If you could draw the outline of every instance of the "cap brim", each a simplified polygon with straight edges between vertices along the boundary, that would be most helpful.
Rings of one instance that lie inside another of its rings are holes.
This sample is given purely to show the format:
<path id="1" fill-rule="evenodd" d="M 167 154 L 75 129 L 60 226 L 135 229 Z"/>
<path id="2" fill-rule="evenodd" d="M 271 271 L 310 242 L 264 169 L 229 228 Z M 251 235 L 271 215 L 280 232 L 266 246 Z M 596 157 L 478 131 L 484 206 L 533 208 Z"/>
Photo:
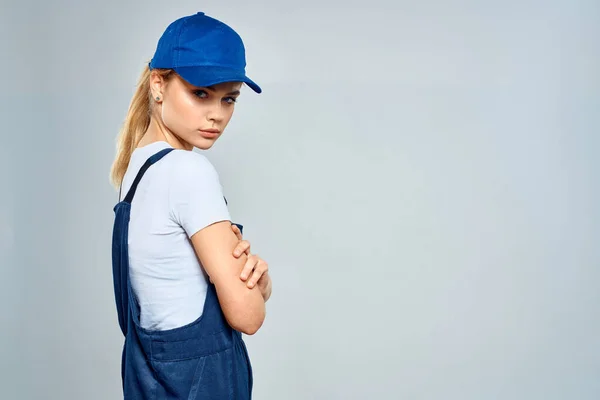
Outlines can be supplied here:
<path id="1" fill-rule="evenodd" d="M 173 68 L 182 78 L 194 86 L 205 87 L 227 82 L 242 82 L 247 84 L 251 89 L 257 93 L 261 93 L 262 89 L 254 81 L 247 77 L 244 73 L 237 70 L 222 67 L 210 66 L 204 66 L 202 67 L 179 67 Z"/>

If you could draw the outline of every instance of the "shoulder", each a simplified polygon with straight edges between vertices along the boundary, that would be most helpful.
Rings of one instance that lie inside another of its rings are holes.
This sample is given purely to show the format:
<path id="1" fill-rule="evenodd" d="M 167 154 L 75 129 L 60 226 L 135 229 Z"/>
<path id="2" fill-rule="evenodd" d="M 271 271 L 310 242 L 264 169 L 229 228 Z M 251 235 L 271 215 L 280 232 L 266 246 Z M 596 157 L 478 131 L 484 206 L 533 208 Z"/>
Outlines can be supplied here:
<path id="1" fill-rule="evenodd" d="M 223 189 L 216 170 L 207 157 L 196 152 L 183 150 L 175 150 L 168 155 L 170 162 L 167 185 L 169 192 L 168 196 L 172 218 L 183 227 L 189 237 L 205 227 L 218 221 L 229 221 L 230 218 L 223 193 Z"/>
<path id="2" fill-rule="evenodd" d="M 209 159 L 204 155 L 194 151 L 180 150 L 174 150 L 168 155 L 170 167 L 170 175 L 174 182 L 175 181 L 203 180 L 207 179 L 212 180 L 219 180 L 218 173 L 216 169 Z"/>
<path id="3" fill-rule="evenodd" d="M 211 162 L 206 156 L 200 153 L 194 151 L 182 150 L 174 150 L 168 156 L 173 166 L 179 168 L 190 169 L 196 171 L 216 171 L 213 164 Z"/>

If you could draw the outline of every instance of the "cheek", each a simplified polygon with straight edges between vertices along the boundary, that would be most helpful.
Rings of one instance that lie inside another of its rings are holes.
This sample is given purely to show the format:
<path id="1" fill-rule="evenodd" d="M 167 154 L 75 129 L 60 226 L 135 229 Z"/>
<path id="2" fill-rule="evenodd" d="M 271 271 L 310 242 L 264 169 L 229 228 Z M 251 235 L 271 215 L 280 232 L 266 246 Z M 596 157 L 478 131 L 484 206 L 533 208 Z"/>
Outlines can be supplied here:
<path id="1" fill-rule="evenodd" d="M 163 104 L 162 111 L 162 116 L 163 122 L 168 129 L 174 133 L 179 134 L 185 134 L 185 132 L 198 129 L 198 120 L 201 113 L 193 98 L 185 94 L 178 93 L 167 98 Z"/>
<path id="2" fill-rule="evenodd" d="M 232 105 L 233 106 L 228 106 L 225 110 L 224 114 L 225 116 L 224 121 L 225 119 L 225 124 L 228 124 L 232 117 L 234 112 L 234 106 Z"/>

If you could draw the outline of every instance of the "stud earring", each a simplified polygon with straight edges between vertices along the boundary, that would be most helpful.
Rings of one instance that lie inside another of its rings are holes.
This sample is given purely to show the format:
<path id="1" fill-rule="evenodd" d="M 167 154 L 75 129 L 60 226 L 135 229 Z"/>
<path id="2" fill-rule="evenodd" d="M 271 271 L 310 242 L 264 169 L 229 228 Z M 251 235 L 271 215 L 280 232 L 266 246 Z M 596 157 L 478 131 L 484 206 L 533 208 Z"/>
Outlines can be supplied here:
<path id="1" fill-rule="evenodd" d="M 157 96 L 155 99 L 157 100 L 155 101 L 159 101 L 160 99 L 161 98 Z"/>

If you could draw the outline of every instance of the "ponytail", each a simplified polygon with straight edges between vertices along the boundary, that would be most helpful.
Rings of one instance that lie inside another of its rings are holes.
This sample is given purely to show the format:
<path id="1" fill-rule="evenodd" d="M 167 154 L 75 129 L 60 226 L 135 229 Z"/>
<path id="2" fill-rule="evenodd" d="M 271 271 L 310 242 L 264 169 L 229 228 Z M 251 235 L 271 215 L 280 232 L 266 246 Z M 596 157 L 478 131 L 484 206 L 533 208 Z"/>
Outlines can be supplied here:
<path id="1" fill-rule="evenodd" d="M 121 184 L 124 176 L 129 164 L 131 156 L 148 127 L 150 122 L 150 68 L 146 66 L 139 79 L 136 91 L 130 103 L 129 109 L 122 128 L 117 139 L 117 153 L 111 169 L 111 181 L 114 186 L 118 188 Z"/>
<path id="2" fill-rule="evenodd" d="M 112 183 L 117 189 L 121 184 L 124 176 L 129 164 L 131 156 L 137 146 L 148 128 L 151 120 L 151 103 L 150 80 L 151 72 L 147 64 L 138 80 L 137 89 L 130 103 L 129 109 L 123 125 L 117 139 L 117 149 L 116 156 L 111 168 L 110 177 Z M 168 78 L 172 70 L 161 69 L 156 71 L 164 78 Z"/>

